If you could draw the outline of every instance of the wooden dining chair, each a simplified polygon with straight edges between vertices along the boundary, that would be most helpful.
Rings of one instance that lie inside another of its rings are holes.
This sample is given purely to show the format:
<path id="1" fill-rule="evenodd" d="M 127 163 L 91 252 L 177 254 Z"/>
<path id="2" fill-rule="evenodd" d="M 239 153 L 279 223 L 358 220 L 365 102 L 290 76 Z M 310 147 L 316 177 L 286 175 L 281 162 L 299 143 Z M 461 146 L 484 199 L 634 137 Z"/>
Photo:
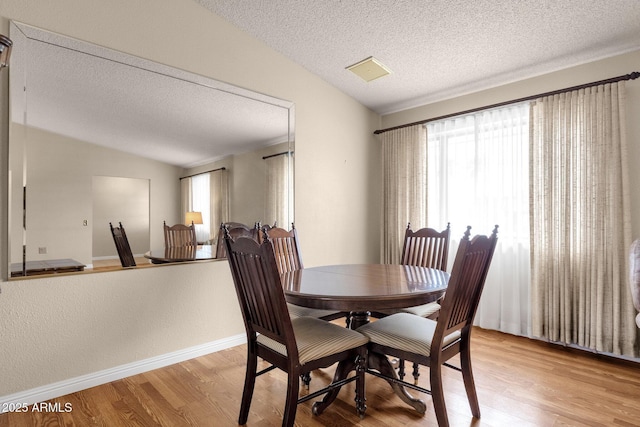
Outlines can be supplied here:
<path id="1" fill-rule="evenodd" d="M 447 271 L 447 265 L 450 235 L 450 224 L 448 223 L 446 229 L 439 231 L 432 228 L 423 228 L 413 232 L 409 223 L 406 230 L 401 259 L 401 264 L 434 268 L 444 271 Z M 437 301 L 428 304 L 412 307 L 403 308 L 402 311 L 436 320 L 440 307 Z"/>
<path id="2" fill-rule="evenodd" d="M 271 241 L 267 238 L 261 245 L 252 238 L 243 237 L 233 240 L 225 228 L 225 245 L 236 291 L 244 320 L 247 338 L 247 367 L 238 423 L 244 425 L 247 421 L 255 385 L 256 377 L 277 368 L 288 374 L 286 400 L 282 426 L 293 426 L 298 404 L 324 394 L 326 399 L 334 399 L 341 386 L 349 382 L 356 381 L 356 411 L 362 418 L 366 409 L 364 395 L 364 376 L 367 338 L 358 332 L 318 319 L 309 317 L 291 318 L 288 311 Z M 355 369 L 356 375 L 343 381 L 332 382 L 329 386 L 299 398 L 299 377 L 312 370 L 332 365 L 341 362 L 335 374 Z M 273 365 L 257 373 L 258 357 Z M 318 401 L 313 407 L 314 414 L 319 415 L 325 406 Z"/>
<path id="3" fill-rule="evenodd" d="M 297 231 L 293 223 L 290 231 L 275 226 L 271 227 L 262 226 L 261 234 L 264 239 L 270 240 L 272 245 L 279 273 L 282 274 L 303 269 L 303 265 Z M 348 313 L 343 312 L 305 307 L 289 303 L 286 304 L 291 318 L 308 317 L 312 317 L 324 320 L 329 321 L 348 316 Z M 310 388 L 311 376 L 309 372 L 302 376 L 303 383 L 306 389 Z"/>
<path id="4" fill-rule="evenodd" d="M 268 238 L 272 243 L 278 270 L 281 274 L 302 269 L 303 265 L 297 231 L 294 224 L 292 222 L 292 228 L 288 231 L 282 228 L 275 226 L 271 227 L 263 226 L 260 231 L 263 239 Z"/>
<path id="5" fill-rule="evenodd" d="M 447 266 L 450 235 L 450 224 L 448 223 L 446 229 L 439 231 L 432 228 L 422 228 L 413 232 L 410 222 L 408 223 L 405 234 L 400 262 L 403 265 L 410 265 L 431 268 L 435 268 L 443 271 L 447 271 Z M 438 301 L 414 307 L 409 307 L 398 310 L 429 318 L 436 319 L 440 308 Z M 374 317 L 380 318 L 385 317 L 398 311 L 386 311 L 373 313 Z"/>
<path id="6" fill-rule="evenodd" d="M 282 274 L 303 269 L 303 264 L 298 237 L 297 230 L 292 222 L 292 228 L 288 231 L 282 228 L 276 227 L 267 228 L 263 227 L 261 231 L 264 238 L 271 241 L 279 273 Z M 288 304 L 290 315 L 293 317 L 300 317 L 307 316 L 319 318 L 329 321 L 344 317 L 348 314 L 346 313 L 327 310 L 315 309 L 299 306 L 292 304 Z"/>
<path id="7" fill-rule="evenodd" d="M 259 237 L 258 223 L 255 223 L 253 227 L 248 226 L 242 223 L 236 222 L 227 222 L 225 223 L 221 223 L 219 230 L 216 248 L 216 259 L 223 259 L 227 257 L 226 252 L 226 247 L 224 240 L 225 228 L 227 228 L 230 235 L 234 240 L 240 237 L 247 237 L 255 240 L 259 242 Z"/>
<path id="8" fill-rule="evenodd" d="M 273 225 L 267 224 L 262 224 L 260 221 L 256 222 L 256 227 L 258 231 L 259 235 L 259 238 L 258 242 L 262 242 L 264 239 L 263 233 L 263 229 L 265 229 L 268 231 L 272 229 L 272 228 L 276 228 L 278 227 L 277 222 L 275 220 Z"/>
<path id="9" fill-rule="evenodd" d="M 165 248 L 172 248 L 190 246 L 197 246 L 197 242 L 195 230 L 195 226 L 193 223 L 189 225 L 180 224 L 176 224 L 172 226 L 168 226 L 165 221 L 163 224 L 165 241 Z"/>
<path id="10" fill-rule="evenodd" d="M 121 264 L 123 268 L 135 267 L 136 263 L 124 228 L 121 222 L 119 222 L 119 227 L 114 227 L 110 221 L 109 225 L 119 257 Z"/>
<path id="11" fill-rule="evenodd" d="M 432 228 L 423 228 L 413 231 L 409 222 L 406 227 L 400 264 L 431 268 L 435 268 L 443 271 L 447 271 L 447 266 L 450 235 L 450 223 L 448 223 L 446 228 L 442 231 L 438 231 Z M 436 320 L 439 313 L 440 307 L 439 301 L 426 304 L 404 308 L 394 311 L 386 311 L 373 313 L 374 317 L 380 318 L 385 317 L 396 312 L 405 312 L 419 316 Z M 405 364 L 403 360 L 398 360 L 398 373 L 400 378 L 403 379 L 405 375 Z M 419 364 L 413 364 L 413 371 L 414 383 L 417 384 L 419 376 Z"/>
<path id="12" fill-rule="evenodd" d="M 370 338 L 369 351 L 378 355 L 388 355 L 415 362 L 430 368 L 430 382 L 431 390 L 398 380 L 393 370 L 386 374 L 368 368 L 369 373 L 382 377 L 391 382 L 398 382 L 431 395 L 439 427 L 449 426 L 443 391 L 441 369 L 443 365 L 461 371 L 472 414 L 478 419 L 481 415 L 471 366 L 470 347 L 470 339 L 473 322 L 497 241 L 497 225 L 490 237 L 477 235 L 469 241 L 470 230 L 469 226 L 460 243 L 453 266 L 446 296 L 443 301 L 438 321 L 406 313 L 397 313 L 363 326 L 357 330 Z M 459 353 L 461 368 L 455 367 L 446 362 Z"/>

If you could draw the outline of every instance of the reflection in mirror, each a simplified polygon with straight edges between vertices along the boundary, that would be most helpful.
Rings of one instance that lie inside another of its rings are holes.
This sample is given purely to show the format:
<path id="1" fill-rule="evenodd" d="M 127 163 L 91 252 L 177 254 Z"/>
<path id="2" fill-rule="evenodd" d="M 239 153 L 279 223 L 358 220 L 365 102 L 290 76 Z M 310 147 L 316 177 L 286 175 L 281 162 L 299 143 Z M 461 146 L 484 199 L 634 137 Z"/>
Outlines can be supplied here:
<path id="1" fill-rule="evenodd" d="M 126 235 L 133 254 L 146 252 L 150 246 L 149 237 L 149 179 L 143 179 L 101 176 L 92 176 L 92 209 L 93 213 L 92 222 L 92 257 L 94 261 L 113 259 L 113 253 L 114 243 L 110 227 L 104 227 L 104 224 L 113 223 L 113 218 L 120 218 L 116 226 L 120 223 L 126 224 Z"/>
<path id="2" fill-rule="evenodd" d="M 117 252 L 110 235 L 109 224 L 123 222 L 135 255 L 164 247 L 162 223 L 184 223 L 186 212 L 199 207 L 182 191 L 181 178 L 223 168 L 227 173 L 228 220 L 252 224 L 256 221 L 289 223 L 293 221 L 292 181 L 293 155 L 274 156 L 286 158 L 287 184 L 274 184 L 268 157 L 293 151 L 293 106 L 291 102 L 270 97 L 174 68 L 19 23 L 11 22 L 11 37 L 14 42 L 10 72 L 9 225 L 10 264 L 20 267 L 27 261 L 44 263 L 68 259 L 90 268 L 98 261 L 112 257 L 119 266 Z M 97 191 L 111 185 L 137 194 L 108 195 L 131 207 L 147 204 L 146 222 L 136 213 L 115 210 L 106 211 Z M 199 240 L 213 243 L 217 237 L 216 218 L 209 212 L 209 230 L 202 223 Z M 275 199 L 287 206 L 274 211 Z M 140 193 L 140 187 L 146 187 L 147 195 Z"/>

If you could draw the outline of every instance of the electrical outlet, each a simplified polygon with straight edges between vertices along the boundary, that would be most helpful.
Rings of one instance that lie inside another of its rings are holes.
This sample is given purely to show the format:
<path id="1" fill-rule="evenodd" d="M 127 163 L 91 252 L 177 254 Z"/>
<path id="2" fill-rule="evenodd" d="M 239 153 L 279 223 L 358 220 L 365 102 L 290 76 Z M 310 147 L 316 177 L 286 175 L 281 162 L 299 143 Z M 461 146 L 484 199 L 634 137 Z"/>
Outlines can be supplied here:
<path id="1" fill-rule="evenodd" d="M 38 249 L 38 253 L 41 254 L 47 254 L 47 248 L 45 247 L 39 247 Z"/>
<path id="2" fill-rule="evenodd" d="M 88 220 L 84 219 L 86 220 L 83 220 L 83 226 L 87 226 L 88 224 Z"/>

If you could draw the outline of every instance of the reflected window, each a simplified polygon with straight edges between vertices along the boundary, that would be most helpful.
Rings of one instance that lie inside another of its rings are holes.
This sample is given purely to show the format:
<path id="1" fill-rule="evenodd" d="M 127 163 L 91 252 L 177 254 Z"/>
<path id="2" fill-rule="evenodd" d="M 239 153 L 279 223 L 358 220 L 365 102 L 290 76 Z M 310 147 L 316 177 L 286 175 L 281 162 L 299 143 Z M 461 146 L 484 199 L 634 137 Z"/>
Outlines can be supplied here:
<path id="1" fill-rule="evenodd" d="M 289 226 L 293 221 L 293 203 L 292 199 L 293 191 L 293 168 L 291 167 L 293 159 L 293 153 L 289 151 L 264 157 L 266 169 L 266 198 L 264 223 L 271 224 L 276 223 L 287 230 Z"/>
<path id="2" fill-rule="evenodd" d="M 196 238 L 199 243 L 211 243 L 216 239 L 219 226 L 223 222 L 229 221 L 229 201 L 228 178 L 227 170 L 223 168 L 208 172 L 199 174 L 183 178 L 181 182 L 182 202 L 181 204 L 183 217 L 187 218 L 187 212 L 201 212 L 202 224 L 195 224 L 196 234 Z"/>

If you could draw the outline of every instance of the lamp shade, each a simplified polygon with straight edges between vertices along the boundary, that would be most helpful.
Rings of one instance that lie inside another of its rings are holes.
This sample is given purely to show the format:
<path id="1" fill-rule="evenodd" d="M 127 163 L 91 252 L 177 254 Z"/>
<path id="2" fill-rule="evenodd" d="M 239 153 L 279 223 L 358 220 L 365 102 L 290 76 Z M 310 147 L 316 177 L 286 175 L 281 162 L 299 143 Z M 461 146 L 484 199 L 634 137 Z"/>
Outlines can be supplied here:
<path id="1" fill-rule="evenodd" d="M 185 223 L 186 225 L 190 225 L 191 223 L 196 224 L 203 224 L 202 216 L 202 212 L 187 212 L 185 216 Z"/>

